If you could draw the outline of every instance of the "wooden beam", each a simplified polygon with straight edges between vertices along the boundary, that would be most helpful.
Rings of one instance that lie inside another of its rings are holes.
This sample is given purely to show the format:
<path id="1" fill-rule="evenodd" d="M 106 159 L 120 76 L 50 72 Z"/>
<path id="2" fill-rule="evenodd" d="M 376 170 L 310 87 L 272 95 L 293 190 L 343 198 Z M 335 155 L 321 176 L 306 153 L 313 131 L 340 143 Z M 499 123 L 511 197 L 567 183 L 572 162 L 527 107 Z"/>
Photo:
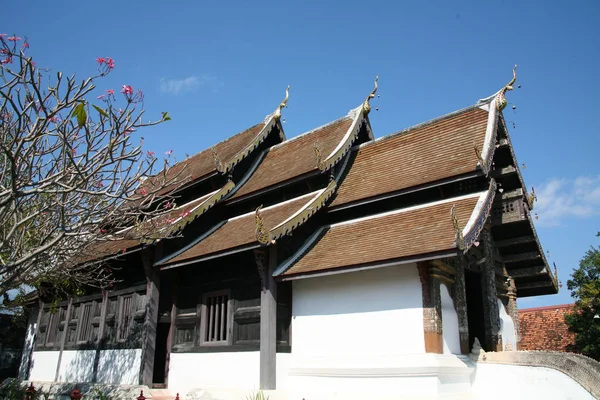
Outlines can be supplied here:
<path id="1" fill-rule="evenodd" d="M 541 259 L 541 256 L 539 252 L 528 252 L 524 253 L 521 253 L 509 255 L 505 255 L 502 257 L 504 262 L 507 263 L 516 262 L 535 259 Z"/>
<path id="2" fill-rule="evenodd" d="M 495 245 L 497 248 L 506 247 L 528 243 L 533 242 L 535 242 L 535 237 L 531 235 L 526 236 L 516 237 L 513 238 L 496 241 L 495 240 Z"/>
<path id="3" fill-rule="evenodd" d="M 522 188 L 520 188 L 510 191 L 505 191 L 496 197 L 497 199 L 498 197 L 503 200 L 511 199 L 517 197 L 523 197 L 524 193 Z"/>
<path id="4" fill-rule="evenodd" d="M 260 325 L 260 390 L 276 390 L 276 328 L 277 306 L 277 285 L 273 277 L 273 273 L 277 265 L 277 254 L 276 245 L 272 245 L 267 249 L 263 249 L 257 250 L 265 253 L 262 261 L 263 265 L 258 265 L 259 271 L 262 267 L 262 279 Z M 261 262 L 257 257 L 257 264 Z"/>
<path id="5" fill-rule="evenodd" d="M 518 278 L 543 275 L 548 275 L 548 271 L 544 265 L 531 267 L 523 268 L 519 268 L 511 270 L 507 270 L 509 275 L 514 278 Z"/>
<path id="6" fill-rule="evenodd" d="M 544 280 L 540 281 L 534 282 L 521 283 L 517 282 L 517 289 L 518 291 L 527 289 L 546 288 L 550 287 L 554 287 L 554 283 L 550 280 Z"/>
<path id="7" fill-rule="evenodd" d="M 496 177 L 500 177 L 504 176 L 513 175 L 517 173 L 517 171 L 515 167 L 511 165 L 493 171 L 493 176 Z"/>

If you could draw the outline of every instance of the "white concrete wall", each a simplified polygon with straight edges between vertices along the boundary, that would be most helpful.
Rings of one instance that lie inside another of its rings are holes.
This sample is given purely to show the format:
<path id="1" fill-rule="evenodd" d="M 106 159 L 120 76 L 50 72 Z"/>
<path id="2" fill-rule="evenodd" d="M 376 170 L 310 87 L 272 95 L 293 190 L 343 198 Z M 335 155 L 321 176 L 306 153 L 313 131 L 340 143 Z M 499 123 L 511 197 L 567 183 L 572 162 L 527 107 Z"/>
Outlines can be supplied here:
<path id="1" fill-rule="evenodd" d="M 594 400 L 593 396 L 573 380 L 561 372 L 551 369 L 539 367 L 531 367 L 495 364 L 484 364 L 478 363 L 473 378 L 473 400 L 504 400 L 508 398 L 515 400 L 543 399 L 550 400 Z"/>
<path id="2" fill-rule="evenodd" d="M 291 353 L 276 353 L 276 387 L 279 389 L 286 389 L 288 386 L 288 376 L 291 360 Z"/>
<path id="3" fill-rule="evenodd" d="M 423 332 L 423 320 L 421 287 L 416 264 L 402 265 L 314 278 L 302 279 L 293 281 L 292 359 L 294 364 L 301 363 L 300 359 L 314 359 L 334 361 L 349 354 L 357 356 L 399 355 L 425 352 Z"/>
<path id="4" fill-rule="evenodd" d="M 501 325 L 502 341 L 503 349 L 506 350 L 509 342 L 511 346 L 513 351 L 517 350 L 516 336 L 516 332 L 514 322 L 507 312 L 505 306 L 502 301 L 498 299 L 498 303 L 500 318 Z"/>
<path id="5" fill-rule="evenodd" d="M 97 363 L 96 382 L 101 383 L 124 384 L 138 384 L 141 361 L 142 349 L 124 349 L 120 350 L 106 350 L 100 351 L 97 355 L 95 350 L 67 350 L 63 351 L 58 381 L 63 382 L 90 382 L 93 380 L 94 368 L 94 364 Z"/>
<path id="6" fill-rule="evenodd" d="M 260 354 L 257 350 L 252 352 L 193 353 L 172 353 L 170 357 L 168 387 L 173 392 L 185 393 L 194 388 L 218 388 L 241 389 L 258 389 L 260 372 Z M 278 355 L 277 359 L 285 360 Z"/>
<path id="7" fill-rule="evenodd" d="M 34 351 L 32 357 L 32 364 L 29 379 L 33 381 L 54 381 L 60 353 L 59 351 Z"/>
<path id="8" fill-rule="evenodd" d="M 440 284 L 442 311 L 443 346 L 443 350 L 444 354 L 461 354 L 460 343 L 458 318 L 454 303 L 447 286 L 444 284 Z"/>

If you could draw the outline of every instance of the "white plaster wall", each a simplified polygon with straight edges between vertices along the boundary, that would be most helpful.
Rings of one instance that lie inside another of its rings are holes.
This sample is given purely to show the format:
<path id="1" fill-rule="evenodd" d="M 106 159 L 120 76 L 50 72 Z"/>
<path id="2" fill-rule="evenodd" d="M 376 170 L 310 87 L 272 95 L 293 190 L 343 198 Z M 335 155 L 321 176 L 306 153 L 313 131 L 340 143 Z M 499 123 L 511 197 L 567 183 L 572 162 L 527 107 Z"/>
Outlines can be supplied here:
<path id="1" fill-rule="evenodd" d="M 29 379 L 33 381 L 54 381 L 59 357 L 59 351 L 34 351 L 32 357 L 32 365 Z"/>
<path id="2" fill-rule="evenodd" d="M 500 317 L 502 338 L 502 344 L 504 349 L 506 350 L 508 344 L 510 343 L 514 352 L 517 348 L 516 337 L 516 332 L 514 322 L 507 312 L 505 306 L 502 301 L 498 298 L 498 305 Z"/>
<path id="3" fill-rule="evenodd" d="M 356 356 L 400 355 L 414 353 L 424 353 L 423 321 L 421 287 L 416 264 L 409 264 L 335 275 L 297 280 L 293 282 L 292 363 L 296 365 L 304 363 L 300 360 L 318 359 L 320 365 L 324 362 L 335 362 L 349 355 Z"/>
<path id="4" fill-rule="evenodd" d="M 478 363 L 473 378 L 473 400 L 504 400 L 508 398 L 515 400 L 543 399 L 548 400 L 591 400 L 595 398 L 581 386 L 566 375 L 554 369 L 496 364 L 484 364 Z"/>
<path id="5" fill-rule="evenodd" d="M 60 368 L 58 378 L 58 382 L 91 382 L 93 375 L 93 367 L 96 351 L 92 350 L 65 350 L 62 355 Z"/>
<path id="6" fill-rule="evenodd" d="M 255 390 L 259 388 L 260 364 L 260 355 L 258 351 L 251 352 L 196 353 L 172 353 L 170 357 L 168 383 L 169 390 L 173 392 L 186 393 L 194 388 L 214 388 L 247 389 Z"/>
<path id="7" fill-rule="evenodd" d="M 291 358 L 291 353 L 276 353 L 276 387 L 279 389 L 284 389 L 288 387 L 288 375 L 290 366 Z"/>
<path id="8" fill-rule="evenodd" d="M 129 349 L 125 350 L 104 350 L 100 352 L 97 380 L 102 383 L 123 384 L 129 384 L 134 385 L 139 384 L 139 376 L 141 365 L 142 349 Z"/>
<path id="9" fill-rule="evenodd" d="M 441 288 L 440 287 L 442 310 L 443 347 L 444 354 L 461 354 L 460 343 L 458 318 L 455 307 L 447 286 L 444 284 L 440 284 Z"/>
<path id="10" fill-rule="evenodd" d="M 62 356 L 58 382 L 90 382 L 93 380 L 94 368 L 94 363 L 98 364 L 96 378 L 96 382 L 101 383 L 124 384 L 138 384 L 142 349 L 124 349 L 120 350 L 103 350 L 98 353 L 94 350 L 65 350 Z"/>

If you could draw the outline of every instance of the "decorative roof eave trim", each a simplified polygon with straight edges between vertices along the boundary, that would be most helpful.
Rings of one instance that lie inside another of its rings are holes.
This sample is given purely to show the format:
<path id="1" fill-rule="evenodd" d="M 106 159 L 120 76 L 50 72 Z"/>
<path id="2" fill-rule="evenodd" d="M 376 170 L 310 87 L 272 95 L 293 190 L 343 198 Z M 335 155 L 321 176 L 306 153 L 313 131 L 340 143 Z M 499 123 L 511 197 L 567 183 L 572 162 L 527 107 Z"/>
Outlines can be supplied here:
<path id="1" fill-rule="evenodd" d="M 285 140 L 285 135 L 279 121 L 274 114 L 270 114 L 265 120 L 263 129 L 255 136 L 249 144 L 248 144 L 228 161 L 218 169 L 220 173 L 224 174 L 228 173 L 240 162 L 265 141 L 268 136 L 270 135 L 274 128 L 278 128 L 280 133 L 279 136 L 282 141 Z"/>
<path id="2" fill-rule="evenodd" d="M 475 206 L 470 218 L 461 233 L 462 241 L 458 241 L 454 244 L 465 253 L 466 253 L 477 240 L 487 221 L 492 207 L 495 196 L 497 186 L 495 180 L 491 179 L 488 191 L 481 194 Z"/>
<path id="3" fill-rule="evenodd" d="M 336 192 L 339 186 L 338 182 L 346 170 L 350 156 L 347 153 L 344 160 L 335 176 L 333 176 L 328 185 L 307 202 L 303 207 L 287 219 L 270 230 L 269 235 L 271 241 L 275 241 L 283 236 L 288 234 L 301 225 L 319 210 L 324 207 Z"/>
<path id="4" fill-rule="evenodd" d="M 428 261 L 457 256 L 457 250 L 455 249 L 404 257 L 397 259 L 381 261 L 365 264 L 353 265 L 332 269 L 309 272 L 295 274 L 295 275 L 285 275 L 273 273 L 273 276 L 278 278 L 279 281 L 289 281 L 310 278 L 314 278 L 333 275 L 356 272 L 393 266 L 401 265 L 423 261 Z"/>
<path id="5" fill-rule="evenodd" d="M 490 104 L 480 107 L 483 109 L 488 108 L 488 118 L 485 137 L 481 153 L 480 154 L 475 146 L 475 150 L 478 157 L 478 165 L 486 176 L 489 174 L 493 160 L 496 147 L 498 120 L 499 112 L 496 106 L 496 98 L 493 98 Z"/>
<path id="6" fill-rule="evenodd" d="M 186 226 L 215 205 L 218 202 L 231 192 L 235 186 L 234 182 L 229 179 L 222 188 L 214 192 L 206 199 L 201 203 L 195 207 L 185 216 L 181 217 L 172 224 L 165 228 L 168 236 L 183 229 Z M 148 244 L 159 241 L 161 239 L 156 237 L 144 242 Z M 160 236 L 165 236 L 164 234 Z"/>
<path id="7" fill-rule="evenodd" d="M 532 219 L 530 212 L 526 209 L 527 219 L 528 221 L 537 246 L 546 270 L 552 281 L 552 282 L 557 294 L 559 289 L 558 277 L 553 274 L 550 268 L 544 252 Z"/>
<path id="8" fill-rule="evenodd" d="M 516 171 L 518 179 L 524 194 L 525 202 L 530 210 L 533 210 L 533 201 L 530 201 L 531 196 L 528 192 L 518 163 L 516 157 L 510 136 L 503 116 L 500 116 L 500 123 L 503 130 L 504 135 L 506 139 L 511 156 L 512 157 L 513 165 Z M 535 200 L 535 194 L 533 194 L 532 200 Z"/>

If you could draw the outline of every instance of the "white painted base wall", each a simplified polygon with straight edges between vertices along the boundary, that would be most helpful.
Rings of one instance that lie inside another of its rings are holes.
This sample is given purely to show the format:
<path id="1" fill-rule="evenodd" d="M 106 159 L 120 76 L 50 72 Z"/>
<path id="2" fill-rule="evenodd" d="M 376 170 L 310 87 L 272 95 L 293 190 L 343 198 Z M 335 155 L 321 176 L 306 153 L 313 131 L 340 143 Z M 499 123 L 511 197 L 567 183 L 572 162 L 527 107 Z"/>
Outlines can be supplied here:
<path id="1" fill-rule="evenodd" d="M 447 286 L 444 284 L 440 284 L 441 301 L 442 311 L 443 346 L 443 350 L 444 354 L 461 354 L 458 318 L 454 303 Z"/>
<path id="2" fill-rule="evenodd" d="M 509 350 L 515 351 L 517 349 L 516 344 L 516 331 L 515 327 L 514 322 L 507 312 L 505 306 L 502 301 L 498 299 L 498 304 L 501 327 L 502 337 L 503 350 L 507 350 L 507 345 L 510 344 Z"/>
<path id="3" fill-rule="evenodd" d="M 515 400 L 543 399 L 548 400 L 592 400 L 595 398 L 581 386 L 566 375 L 556 370 L 539 367 L 531 367 L 495 364 L 483 364 L 479 363 L 473 376 L 472 400 L 504 400 L 508 398 Z"/>
<path id="4" fill-rule="evenodd" d="M 218 388 L 241 389 L 258 389 L 260 372 L 260 354 L 257 350 L 252 352 L 195 353 L 171 353 L 169 367 L 169 378 L 168 385 L 170 390 L 174 392 L 185 393 L 194 388 Z"/>
<path id="5" fill-rule="evenodd" d="M 96 382 L 111 384 L 138 384 L 142 349 L 129 349 L 125 350 L 103 350 L 98 353 L 98 366 Z M 65 350 L 62 355 L 57 382 L 91 382 L 93 378 L 93 366 L 95 362 L 96 350 Z M 59 351 L 38 351 L 33 353 L 33 365 L 29 379 L 33 381 L 54 381 L 59 359 Z"/>

